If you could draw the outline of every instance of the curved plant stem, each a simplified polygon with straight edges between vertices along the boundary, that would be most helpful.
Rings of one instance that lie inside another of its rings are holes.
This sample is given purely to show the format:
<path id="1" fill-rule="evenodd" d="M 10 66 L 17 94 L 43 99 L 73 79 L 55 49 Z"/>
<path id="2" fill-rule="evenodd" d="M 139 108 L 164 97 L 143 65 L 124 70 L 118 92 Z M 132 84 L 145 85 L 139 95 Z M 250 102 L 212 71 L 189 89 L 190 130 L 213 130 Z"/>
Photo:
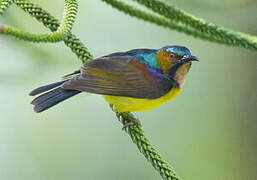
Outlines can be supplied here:
<path id="1" fill-rule="evenodd" d="M 59 26 L 57 30 L 51 33 L 38 34 L 34 34 L 29 32 L 22 31 L 22 30 L 7 26 L 4 25 L 2 28 L 3 28 L 2 32 L 6 35 L 10 35 L 20 39 L 32 42 L 56 42 L 64 40 L 71 31 L 76 16 L 78 4 L 77 6 L 77 0 L 65 0 L 65 6 L 63 18 L 61 25 Z M 27 2 L 29 1 L 25 1 L 23 2 Z"/>
<path id="2" fill-rule="evenodd" d="M 60 24 L 56 18 L 55 18 L 49 13 L 37 5 L 25 0 L 17 0 L 15 4 L 40 22 L 43 23 L 44 26 L 48 28 L 52 31 L 56 31 L 60 25 Z M 88 60 L 93 59 L 93 55 L 92 55 L 81 41 L 74 35 L 70 33 L 69 33 L 67 37 L 64 41 L 65 44 L 72 50 L 82 62 L 84 62 Z"/>
<path id="3" fill-rule="evenodd" d="M 1 0 L 0 5 L 0 15 L 2 15 L 9 6 L 14 3 L 15 0 Z"/>
<path id="4" fill-rule="evenodd" d="M 165 3 L 159 0 L 133 0 L 141 4 L 155 12 L 160 14 L 173 21 L 174 22 L 180 22 L 197 30 L 202 33 L 210 36 L 211 38 L 224 41 L 223 42 L 223 43 L 231 46 L 238 46 L 254 50 L 257 50 L 257 36 L 249 35 L 244 33 L 238 32 L 221 27 L 211 23 L 207 23 L 204 19 L 197 18 L 192 15 Z"/>
<path id="5" fill-rule="evenodd" d="M 174 22 L 167 18 L 161 15 L 150 13 L 140 9 L 123 1 L 119 0 L 101 0 L 109 4 L 113 7 L 133 17 L 135 17 L 158 25 L 161 26 L 168 28 L 172 30 L 177 30 L 178 32 L 182 32 L 189 35 L 203 39 L 210 41 L 213 41 L 219 43 L 224 43 L 224 40 L 220 39 L 215 39 L 210 36 L 200 32 L 191 27 L 185 25 L 179 22 Z"/>

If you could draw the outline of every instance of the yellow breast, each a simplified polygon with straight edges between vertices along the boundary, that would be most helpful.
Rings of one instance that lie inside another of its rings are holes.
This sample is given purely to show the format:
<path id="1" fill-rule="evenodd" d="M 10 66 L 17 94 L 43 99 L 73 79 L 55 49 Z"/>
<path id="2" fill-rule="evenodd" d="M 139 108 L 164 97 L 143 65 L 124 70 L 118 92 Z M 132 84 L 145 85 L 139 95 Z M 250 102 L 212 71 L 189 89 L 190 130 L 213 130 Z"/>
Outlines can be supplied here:
<path id="1" fill-rule="evenodd" d="M 142 111 L 151 109 L 156 107 L 165 102 L 170 100 L 174 98 L 180 93 L 181 89 L 182 88 L 172 88 L 168 93 L 161 97 L 156 99 L 140 99 L 128 97 L 114 96 L 105 95 L 104 97 L 109 103 L 113 105 L 115 110 L 119 112 L 138 111 Z"/>

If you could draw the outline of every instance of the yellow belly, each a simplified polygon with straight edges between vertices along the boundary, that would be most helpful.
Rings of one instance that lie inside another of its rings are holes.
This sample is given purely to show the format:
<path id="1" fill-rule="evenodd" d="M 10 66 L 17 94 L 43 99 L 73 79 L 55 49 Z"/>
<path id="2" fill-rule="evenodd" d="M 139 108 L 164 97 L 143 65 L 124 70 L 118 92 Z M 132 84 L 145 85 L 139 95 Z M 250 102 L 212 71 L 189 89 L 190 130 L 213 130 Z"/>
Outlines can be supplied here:
<path id="1" fill-rule="evenodd" d="M 142 111 L 151 109 L 156 107 L 165 102 L 170 100 L 174 98 L 180 93 L 181 89 L 182 88 L 172 88 L 168 93 L 161 97 L 156 99 L 140 99 L 128 97 L 114 96 L 105 95 L 104 97 L 109 103 L 113 105 L 115 110 L 119 112 L 138 111 Z"/>

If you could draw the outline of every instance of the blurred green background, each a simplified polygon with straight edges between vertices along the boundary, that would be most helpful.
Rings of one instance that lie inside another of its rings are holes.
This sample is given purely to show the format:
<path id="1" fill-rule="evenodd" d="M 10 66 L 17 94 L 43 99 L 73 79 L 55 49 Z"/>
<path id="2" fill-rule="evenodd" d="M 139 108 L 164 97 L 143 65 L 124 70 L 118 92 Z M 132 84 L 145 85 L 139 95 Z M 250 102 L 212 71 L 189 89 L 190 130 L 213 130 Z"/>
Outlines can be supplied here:
<path id="1" fill-rule="evenodd" d="M 79 1 L 79 13 L 73 31 L 86 45 L 96 57 L 117 51 L 123 51 L 135 48 L 159 48 L 166 45 L 184 45 L 190 48 L 193 54 L 199 57 L 202 62 L 193 64 L 183 91 L 177 98 L 160 106 L 153 110 L 135 113 L 141 121 L 146 134 L 155 146 L 183 179 L 192 180 L 255 180 L 257 176 L 257 85 L 256 81 L 257 71 L 257 53 L 241 48 L 233 48 L 204 41 L 129 17 L 98 0 Z M 16 40 L 10 37 L 1 36 L 0 43 L 0 180 L 81 180 L 88 179 L 101 180 L 105 179 L 116 180 L 152 180 L 161 179 L 159 175 L 138 151 L 129 138 L 121 129 L 121 125 L 102 97 L 98 95 L 82 95 L 73 98 L 41 114 L 34 113 L 30 104 L 32 98 L 27 95 L 33 88 L 59 80 L 61 76 L 77 69 L 81 64 L 74 54 L 62 43 L 50 44 L 35 44 Z M 253 0 L 220 0 L 211 2 L 207 0 L 175 0 L 170 2 L 197 16 L 218 24 L 252 34 L 257 34 L 257 2 Z M 33 32 L 48 32 L 45 28 L 13 5 L 1 19 L 0 23 L 12 25 Z M 63 10 L 63 0 L 34 0 L 61 20 Z"/>

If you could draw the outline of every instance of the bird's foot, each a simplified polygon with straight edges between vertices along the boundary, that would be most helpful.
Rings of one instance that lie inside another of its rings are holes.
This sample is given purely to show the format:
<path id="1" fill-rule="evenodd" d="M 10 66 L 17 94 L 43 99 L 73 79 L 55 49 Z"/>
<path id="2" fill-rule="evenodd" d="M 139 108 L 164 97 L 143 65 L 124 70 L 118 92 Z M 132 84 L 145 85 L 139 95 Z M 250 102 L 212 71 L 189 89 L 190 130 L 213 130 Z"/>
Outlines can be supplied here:
<path id="1" fill-rule="evenodd" d="M 128 116 L 130 117 L 127 119 L 131 120 L 127 122 L 123 125 L 122 130 L 124 130 L 130 127 L 135 126 L 141 126 L 141 122 L 136 118 L 132 116 Z"/>
<path id="2" fill-rule="evenodd" d="M 131 112 L 125 112 L 121 113 L 115 110 L 115 109 L 114 105 L 110 104 L 109 104 L 111 109 L 115 112 L 119 120 L 124 123 L 123 128 L 122 126 L 122 130 L 125 130 L 130 127 L 135 126 L 141 126 L 141 122 L 136 118 L 135 118 Z"/>

